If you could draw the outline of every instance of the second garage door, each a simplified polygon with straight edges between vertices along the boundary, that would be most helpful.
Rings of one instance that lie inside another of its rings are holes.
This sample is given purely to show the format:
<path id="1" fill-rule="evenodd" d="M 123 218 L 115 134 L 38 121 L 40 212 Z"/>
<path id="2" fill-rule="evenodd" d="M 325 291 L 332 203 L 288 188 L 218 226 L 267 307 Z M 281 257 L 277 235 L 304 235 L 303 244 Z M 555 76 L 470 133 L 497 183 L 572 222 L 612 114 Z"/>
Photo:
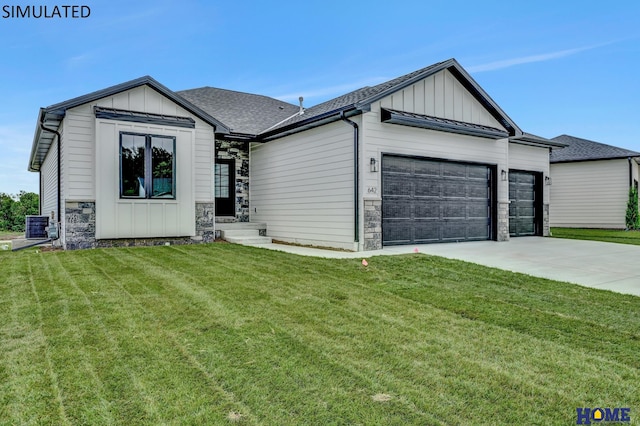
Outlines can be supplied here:
<path id="1" fill-rule="evenodd" d="M 486 240 L 491 238 L 491 167 L 483 165 L 388 155 L 384 155 L 382 162 L 382 217 L 383 245 L 416 244 L 437 242 Z"/>
<path id="2" fill-rule="evenodd" d="M 541 173 L 526 171 L 510 170 L 509 175 L 509 197 L 510 201 L 509 210 L 509 229 L 511 237 L 541 235 L 541 202 L 542 198 L 541 177 Z"/>

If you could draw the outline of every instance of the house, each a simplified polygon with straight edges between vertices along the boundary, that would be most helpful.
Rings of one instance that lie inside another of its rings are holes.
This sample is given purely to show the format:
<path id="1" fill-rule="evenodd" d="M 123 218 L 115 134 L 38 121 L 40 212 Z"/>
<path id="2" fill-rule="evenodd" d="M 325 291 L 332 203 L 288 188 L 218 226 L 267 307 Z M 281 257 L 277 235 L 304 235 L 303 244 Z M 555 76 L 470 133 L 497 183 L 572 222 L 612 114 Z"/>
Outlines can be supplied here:
<path id="1" fill-rule="evenodd" d="M 28 170 L 40 173 L 41 212 L 60 220 L 62 246 L 69 249 L 118 245 L 211 242 L 224 224 L 227 228 L 249 223 L 260 224 L 268 236 L 283 241 L 353 250 L 376 250 L 386 245 L 457 241 L 490 240 L 505 241 L 515 236 L 548 234 L 549 191 L 544 182 L 549 173 L 549 150 L 564 144 L 524 133 L 453 58 L 372 87 L 365 87 L 307 109 L 264 96 L 207 87 L 174 92 L 147 76 L 40 109 Z"/>
<path id="2" fill-rule="evenodd" d="M 625 216 L 630 186 L 638 186 L 640 153 L 621 148 L 567 135 L 560 135 L 551 140 L 563 143 L 567 147 L 552 151 L 550 159 L 550 174 L 552 179 L 551 194 L 551 226 L 558 227 L 605 228 L 622 229 L 626 227 Z"/>

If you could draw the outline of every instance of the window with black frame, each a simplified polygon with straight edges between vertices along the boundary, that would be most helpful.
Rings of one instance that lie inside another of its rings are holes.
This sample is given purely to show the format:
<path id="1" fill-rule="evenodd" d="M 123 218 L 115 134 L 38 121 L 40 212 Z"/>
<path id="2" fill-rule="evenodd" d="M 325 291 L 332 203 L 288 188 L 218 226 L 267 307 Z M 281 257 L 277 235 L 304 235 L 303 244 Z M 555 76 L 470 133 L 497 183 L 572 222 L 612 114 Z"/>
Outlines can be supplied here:
<path id="1" fill-rule="evenodd" d="M 175 199 L 175 137 L 127 133 L 120 133 L 120 198 L 140 198 L 144 199 L 155 198 Z"/>

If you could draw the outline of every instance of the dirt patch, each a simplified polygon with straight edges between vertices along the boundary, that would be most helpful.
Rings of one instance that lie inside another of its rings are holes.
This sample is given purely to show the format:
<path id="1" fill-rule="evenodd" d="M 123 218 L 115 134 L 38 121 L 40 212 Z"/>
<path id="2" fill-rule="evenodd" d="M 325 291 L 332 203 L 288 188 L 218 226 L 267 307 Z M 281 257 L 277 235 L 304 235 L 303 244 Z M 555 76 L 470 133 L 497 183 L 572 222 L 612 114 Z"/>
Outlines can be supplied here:
<path id="1" fill-rule="evenodd" d="M 227 417 L 229 421 L 234 422 L 238 422 L 242 420 L 243 416 L 243 415 L 234 411 L 232 411 L 228 413 Z"/>
<path id="2" fill-rule="evenodd" d="M 392 398 L 392 396 L 388 394 L 380 393 L 372 396 L 373 401 L 378 402 L 387 402 L 391 400 Z"/>

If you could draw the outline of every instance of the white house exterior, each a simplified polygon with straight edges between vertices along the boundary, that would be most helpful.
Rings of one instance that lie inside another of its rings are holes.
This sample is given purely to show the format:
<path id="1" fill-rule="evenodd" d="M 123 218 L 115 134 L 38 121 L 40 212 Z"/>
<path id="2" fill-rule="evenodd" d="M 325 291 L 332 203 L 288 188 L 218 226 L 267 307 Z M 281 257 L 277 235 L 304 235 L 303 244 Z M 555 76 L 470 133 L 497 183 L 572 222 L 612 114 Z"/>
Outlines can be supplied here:
<path id="1" fill-rule="evenodd" d="M 626 227 L 625 216 L 630 186 L 638 185 L 640 153 L 568 135 L 562 135 L 552 139 L 567 145 L 566 147 L 552 152 L 550 170 L 552 180 L 551 193 L 551 226 L 556 227 L 599 228 L 622 229 Z"/>
<path id="2" fill-rule="evenodd" d="M 366 87 L 308 109 L 262 96 L 206 87 L 174 93 L 148 76 L 41 109 L 28 169 L 41 172 L 41 213 L 61 219 L 61 244 L 68 249 L 116 245 L 209 242 L 216 236 L 216 222 L 251 222 L 263 224 L 267 235 L 277 240 L 358 251 L 378 249 L 386 245 L 491 239 L 505 241 L 514 236 L 548 235 L 549 187 L 543 184 L 549 175 L 549 151 L 563 144 L 524 133 L 454 60 L 448 60 L 373 87 Z"/>

